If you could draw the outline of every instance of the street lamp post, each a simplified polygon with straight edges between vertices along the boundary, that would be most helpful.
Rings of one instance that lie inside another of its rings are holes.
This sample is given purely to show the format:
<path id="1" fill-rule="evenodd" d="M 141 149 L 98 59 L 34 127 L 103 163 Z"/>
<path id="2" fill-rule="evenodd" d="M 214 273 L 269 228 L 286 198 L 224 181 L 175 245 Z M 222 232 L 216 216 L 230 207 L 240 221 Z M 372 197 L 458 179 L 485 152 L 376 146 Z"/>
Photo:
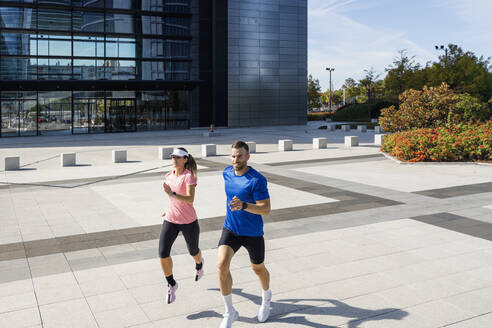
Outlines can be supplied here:
<path id="1" fill-rule="evenodd" d="M 326 70 L 328 70 L 330 75 L 330 79 L 329 84 L 330 82 L 329 91 L 329 109 L 331 113 L 332 111 L 332 90 L 331 73 L 336 69 L 334 68 L 327 67 Z"/>
<path id="2" fill-rule="evenodd" d="M 437 46 L 439 45 L 435 45 L 435 49 L 438 50 L 443 50 L 445 53 L 445 57 L 446 61 L 447 59 L 448 48 L 444 48 L 446 47 L 443 45 Z"/>

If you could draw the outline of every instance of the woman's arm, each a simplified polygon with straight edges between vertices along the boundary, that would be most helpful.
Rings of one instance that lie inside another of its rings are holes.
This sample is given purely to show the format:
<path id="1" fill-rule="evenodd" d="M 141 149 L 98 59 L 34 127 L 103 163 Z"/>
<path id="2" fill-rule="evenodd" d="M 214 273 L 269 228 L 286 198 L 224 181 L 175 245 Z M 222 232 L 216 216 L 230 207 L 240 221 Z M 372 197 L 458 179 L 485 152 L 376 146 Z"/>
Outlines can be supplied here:
<path id="1" fill-rule="evenodd" d="M 187 185 L 186 188 L 186 195 L 182 195 L 173 193 L 170 187 L 165 182 L 163 186 L 164 190 L 169 196 L 184 202 L 191 204 L 193 204 L 194 200 L 195 192 L 195 185 Z"/>

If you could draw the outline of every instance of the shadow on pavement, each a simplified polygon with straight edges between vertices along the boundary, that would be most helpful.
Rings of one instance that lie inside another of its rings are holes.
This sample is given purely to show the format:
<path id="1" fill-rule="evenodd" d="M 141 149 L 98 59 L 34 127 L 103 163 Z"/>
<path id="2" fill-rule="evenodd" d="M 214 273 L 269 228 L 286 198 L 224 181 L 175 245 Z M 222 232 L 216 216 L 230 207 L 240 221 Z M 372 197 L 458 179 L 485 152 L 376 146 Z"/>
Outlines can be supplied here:
<path id="1" fill-rule="evenodd" d="M 300 298 L 298 299 L 283 299 L 271 302 L 272 313 L 267 323 L 272 323 L 276 322 L 283 323 L 287 323 L 301 326 L 317 328 L 335 328 L 339 327 L 314 322 L 309 320 L 301 314 L 310 315 L 324 315 L 345 317 L 352 319 L 346 324 L 348 328 L 358 328 L 361 323 L 380 320 L 401 320 L 408 315 L 408 312 L 395 308 L 385 308 L 373 310 L 350 306 L 349 304 L 333 299 L 306 299 Z M 188 315 L 186 319 L 195 320 L 212 317 L 222 318 L 222 314 L 215 311 L 204 311 L 194 314 Z M 249 299 L 259 306 L 261 303 L 261 297 L 251 294 L 243 292 L 242 289 L 233 289 L 232 294 Z M 258 323 L 256 316 L 251 318 L 240 316 L 238 321 L 253 324 Z M 320 302 L 321 306 L 315 306 L 308 304 L 302 304 L 303 301 L 314 302 Z M 294 313 L 299 315 L 286 317 Z M 219 289 L 208 289 L 218 291 Z"/>

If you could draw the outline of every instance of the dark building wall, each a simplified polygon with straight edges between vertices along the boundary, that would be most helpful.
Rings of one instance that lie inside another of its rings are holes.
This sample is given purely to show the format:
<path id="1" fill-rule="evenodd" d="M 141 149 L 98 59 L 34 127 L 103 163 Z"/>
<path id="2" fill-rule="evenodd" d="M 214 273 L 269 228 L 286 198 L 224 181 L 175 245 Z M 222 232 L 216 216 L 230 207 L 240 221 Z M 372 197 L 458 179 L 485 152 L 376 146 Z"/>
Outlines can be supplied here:
<path id="1" fill-rule="evenodd" d="M 305 124 L 306 120 L 307 98 L 307 0 L 229 0 L 229 21 L 228 104 L 228 125 L 232 127 L 263 125 L 290 124 Z"/>

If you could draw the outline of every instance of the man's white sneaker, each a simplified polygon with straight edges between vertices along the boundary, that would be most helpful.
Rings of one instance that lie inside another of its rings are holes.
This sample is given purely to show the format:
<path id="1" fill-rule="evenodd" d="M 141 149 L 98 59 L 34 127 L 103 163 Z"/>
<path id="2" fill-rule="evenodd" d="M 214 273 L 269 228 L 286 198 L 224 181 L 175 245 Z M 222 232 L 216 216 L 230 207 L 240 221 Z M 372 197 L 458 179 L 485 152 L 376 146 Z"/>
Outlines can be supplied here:
<path id="1" fill-rule="evenodd" d="M 258 314 L 258 321 L 261 322 L 265 322 L 268 318 L 270 314 L 270 307 L 272 295 L 270 291 L 262 300 L 262 303 L 259 309 Z"/>
<path id="2" fill-rule="evenodd" d="M 223 314 L 223 319 L 219 328 L 230 328 L 232 327 L 232 323 L 237 320 L 239 316 L 238 311 L 237 312 L 234 308 L 232 312 L 227 312 Z"/>

